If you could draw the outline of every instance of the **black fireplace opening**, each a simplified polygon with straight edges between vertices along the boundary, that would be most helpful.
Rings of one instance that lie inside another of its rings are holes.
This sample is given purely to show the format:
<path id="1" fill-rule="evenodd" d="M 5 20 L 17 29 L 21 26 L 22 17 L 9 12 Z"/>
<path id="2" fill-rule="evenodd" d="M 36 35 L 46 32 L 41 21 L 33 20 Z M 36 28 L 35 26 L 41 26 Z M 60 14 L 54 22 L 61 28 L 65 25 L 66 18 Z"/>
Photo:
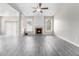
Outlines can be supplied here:
<path id="1" fill-rule="evenodd" d="M 36 30 L 36 34 L 42 34 L 42 28 L 36 28 L 35 32 Z"/>

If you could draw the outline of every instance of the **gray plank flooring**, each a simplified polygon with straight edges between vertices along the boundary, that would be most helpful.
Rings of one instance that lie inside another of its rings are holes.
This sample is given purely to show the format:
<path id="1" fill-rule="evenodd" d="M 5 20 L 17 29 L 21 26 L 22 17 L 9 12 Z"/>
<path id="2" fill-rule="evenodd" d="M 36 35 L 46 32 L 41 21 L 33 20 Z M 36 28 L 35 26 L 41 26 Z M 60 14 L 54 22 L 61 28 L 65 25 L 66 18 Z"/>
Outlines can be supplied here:
<path id="1" fill-rule="evenodd" d="M 37 36 L 27 36 L 18 38 L 16 37 L 1 37 L 0 40 L 0 56 L 79 56 L 79 47 L 77 47 L 73 45 L 72 44 L 65 41 L 55 36 L 47 35 L 49 36 L 43 36 L 39 35 Z"/>

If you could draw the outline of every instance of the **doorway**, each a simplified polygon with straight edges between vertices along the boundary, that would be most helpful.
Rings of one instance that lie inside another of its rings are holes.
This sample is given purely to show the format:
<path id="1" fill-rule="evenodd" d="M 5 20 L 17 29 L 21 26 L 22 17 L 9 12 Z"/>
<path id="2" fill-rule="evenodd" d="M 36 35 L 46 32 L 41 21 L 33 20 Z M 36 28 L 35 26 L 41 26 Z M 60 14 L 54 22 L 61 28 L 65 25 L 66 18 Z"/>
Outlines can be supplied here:
<path id="1" fill-rule="evenodd" d="M 6 36 L 11 36 L 12 37 L 17 36 L 17 22 L 15 21 L 6 21 L 5 24 L 5 30 Z"/>

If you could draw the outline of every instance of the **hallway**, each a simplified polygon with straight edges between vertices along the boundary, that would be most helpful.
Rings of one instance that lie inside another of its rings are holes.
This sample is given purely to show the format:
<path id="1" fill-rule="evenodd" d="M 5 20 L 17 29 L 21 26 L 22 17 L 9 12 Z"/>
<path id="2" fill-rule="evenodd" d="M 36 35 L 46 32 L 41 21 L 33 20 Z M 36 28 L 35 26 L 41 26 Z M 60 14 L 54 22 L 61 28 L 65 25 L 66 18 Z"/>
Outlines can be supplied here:
<path id="1" fill-rule="evenodd" d="M 0 55 L 5 56 L 79 56 L 79 47 L 77 47 L 61 39 L 54 36 L 26 36 L 21 38 L 7 37 L 9 38 L 5 37 L 1 37 L 0 40 Z"/>

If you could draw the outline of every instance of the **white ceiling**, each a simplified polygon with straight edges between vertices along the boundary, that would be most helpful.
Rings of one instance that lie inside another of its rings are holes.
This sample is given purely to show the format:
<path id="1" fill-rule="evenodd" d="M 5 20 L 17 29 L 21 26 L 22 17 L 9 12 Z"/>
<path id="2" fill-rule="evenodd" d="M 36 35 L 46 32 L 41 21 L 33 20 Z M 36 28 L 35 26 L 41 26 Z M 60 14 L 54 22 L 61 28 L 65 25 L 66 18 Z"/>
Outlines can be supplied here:
<path id="1" fill-rule="evenodd" d="M 6 3 L 0 3 L 0 16 L 18 16 L 19 13 L 13 8 L 9 5 Z"/>
<path id="2" fill-rule="evenodd" d="M 63 16 L 62 17 L 67 16 L 70 17 L 70 16 L 72 17 L 72 16 L 78 16 L 79 15 L 79 3 L 77 4 L 77 3 L 42 3 L 42 7 L 48 7 L 49 9 L 48 10 L 44 10 L 42 14 L 40 13 L 41 15 L 44 15 L 44 16 L 53 16 L 53 15 L 57 17 Z M 38 15 L 39 13 L 36 12 L 36 13 L 33 13 L 34 10 L 32 7 L 37 7 L 38 5 L 37 3 L 9 3 L 10 5 L 7 4 L 7 3 L 0 3 L 0 16 L 8 16 L 9 15 L 9 16 L 19 15 L 19 12 L 18 11 L 21 11 L 25 16 L 34 16 L 34 15 Z M 14 10 L 17 9 L 18 11 Z M 10 6 L 10 5 L 12 5 Z M 11 7 L 11 6 L 13 6 Z M 14 9 L 14 8 L 16 8 Z M 12 8 L 13 7 L 13 8 Z"/>
<path id="3" fill-rule="evenodd" d="M 12 7 L 13 6 L 20 11 L 26 16 L 38 15 L 37 14 L 39 13 L 35 12 L 37 13 L 33 13 L 34 9 L 31 7 L 37 7 L 39 5 L 36 3 L 11 3 Z M 58 10 L 60 4 L 56 3 L 42 3 L 42 7 L 48 7 L 48 10 L 44 10 L 42 14 L 42 15 L 47 16 L 51 16 L 55 15 L 55 14 Z"/>

